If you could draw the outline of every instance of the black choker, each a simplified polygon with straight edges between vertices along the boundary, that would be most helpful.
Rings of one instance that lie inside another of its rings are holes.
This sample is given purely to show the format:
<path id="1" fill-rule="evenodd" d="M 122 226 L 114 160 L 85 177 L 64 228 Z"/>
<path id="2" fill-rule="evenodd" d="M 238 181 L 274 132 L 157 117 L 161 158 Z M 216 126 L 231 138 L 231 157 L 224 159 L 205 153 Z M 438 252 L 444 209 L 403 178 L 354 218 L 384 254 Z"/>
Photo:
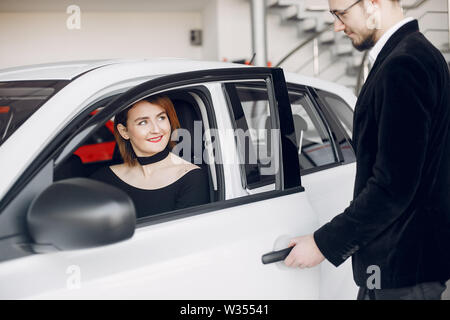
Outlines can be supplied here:
<path id="1" fill-rule="evenodd" d="M 169 145 L 167 145 L 165 149 L 162 151 L 152 156 L 144 157 L 137 157 L 139 164 L 143 166 L 146 165 L 158 162 L 166 158 L 168 155 L 170 151 L 169 149 Z"/>

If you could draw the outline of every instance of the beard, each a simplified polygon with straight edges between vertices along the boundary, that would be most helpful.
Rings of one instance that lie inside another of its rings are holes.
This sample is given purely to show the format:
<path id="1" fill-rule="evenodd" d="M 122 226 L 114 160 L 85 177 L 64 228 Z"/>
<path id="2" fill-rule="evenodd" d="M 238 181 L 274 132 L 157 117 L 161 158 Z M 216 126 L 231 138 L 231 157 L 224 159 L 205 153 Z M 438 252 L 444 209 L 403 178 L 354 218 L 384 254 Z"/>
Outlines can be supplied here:
<path id="1" fill-rule="evenodd" d="M 375 31 L 365 37 L 361 43 L 357 44 L 353 41 L 352 42 L 353 47 L 357 50 L 361 52 L 362 51 L 368 50 L 374 47 L 374 46 L 376 42 L 375 37 Z"/>

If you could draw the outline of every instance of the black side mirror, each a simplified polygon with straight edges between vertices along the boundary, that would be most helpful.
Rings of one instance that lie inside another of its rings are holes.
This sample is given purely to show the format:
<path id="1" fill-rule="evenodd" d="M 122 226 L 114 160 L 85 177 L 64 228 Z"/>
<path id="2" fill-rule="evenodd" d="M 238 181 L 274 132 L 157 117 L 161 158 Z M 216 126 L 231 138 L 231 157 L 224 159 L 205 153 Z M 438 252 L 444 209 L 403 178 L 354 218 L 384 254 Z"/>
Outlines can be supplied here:
<path id="1" fill-rule="evenodd" d="M 111 244 L 131 238 L 134 233 L 136 221 L 136 215 L 133 202 L 125 192 L 117 188 L 98 181 L 84 178 L 72 178 L 53 183 L 33 200 L 28 210 L 27 219 L 28 230 L 32 238 L 37 245 L 52 246 L 60 250 L 68 250 L 88 248 Z"/>

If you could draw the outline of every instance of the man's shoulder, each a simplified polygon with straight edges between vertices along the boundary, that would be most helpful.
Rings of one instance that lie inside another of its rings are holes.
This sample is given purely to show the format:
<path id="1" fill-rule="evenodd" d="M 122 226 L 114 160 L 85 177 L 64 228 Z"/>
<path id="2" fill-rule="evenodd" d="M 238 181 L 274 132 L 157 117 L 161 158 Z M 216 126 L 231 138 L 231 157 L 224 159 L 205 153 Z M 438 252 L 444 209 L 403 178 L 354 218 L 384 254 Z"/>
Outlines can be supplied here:
<path id="1" fill-rule="evenodd" d="M 437 63 L 439 65 L 443 63 L 445 64 L 445 60 L 441 52 L 420 32 L 415 32 L 405 37 L 389 54 L 385 62 L 385 67 L 396 67 L 392 64 L 400 64 L 408 66 L 420 66 L 431 69 L 435 68 Z"/>

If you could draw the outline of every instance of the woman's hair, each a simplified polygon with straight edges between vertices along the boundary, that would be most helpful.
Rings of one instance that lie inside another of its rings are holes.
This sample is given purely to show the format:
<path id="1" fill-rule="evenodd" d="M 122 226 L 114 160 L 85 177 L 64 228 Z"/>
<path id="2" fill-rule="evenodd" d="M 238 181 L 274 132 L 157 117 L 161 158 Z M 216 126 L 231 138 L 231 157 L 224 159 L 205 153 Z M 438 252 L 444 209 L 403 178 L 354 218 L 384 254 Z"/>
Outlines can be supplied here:
<path id="1" fill-rule="evenodd" d="M 170 99 L 166 96 L 156 95 L 141 100 L 137 102 L 131 106 L 123 110 L 116 115 L 114 121 L 114 135 L 121 155 L 123 159 L 125 164 L 129 166 L 133 166 L 137 164 L 137 157 L 133 149 L 129 139 L 127 140 L 122 137 L 119 132 L 117 128 L 118 124 L 121 124 L 127 128 L 128 112 L 137 103 L 141 101 L 145 101 L 159 106 L 163 108 L 168 116 L 171 127 L 171 134 L 176 129 L 180 128 L 180 124 L 173 104 Z M 169 143 L 170 148 L 173 148 L 176 144 L 174 141 L 170 140 Z"/>

